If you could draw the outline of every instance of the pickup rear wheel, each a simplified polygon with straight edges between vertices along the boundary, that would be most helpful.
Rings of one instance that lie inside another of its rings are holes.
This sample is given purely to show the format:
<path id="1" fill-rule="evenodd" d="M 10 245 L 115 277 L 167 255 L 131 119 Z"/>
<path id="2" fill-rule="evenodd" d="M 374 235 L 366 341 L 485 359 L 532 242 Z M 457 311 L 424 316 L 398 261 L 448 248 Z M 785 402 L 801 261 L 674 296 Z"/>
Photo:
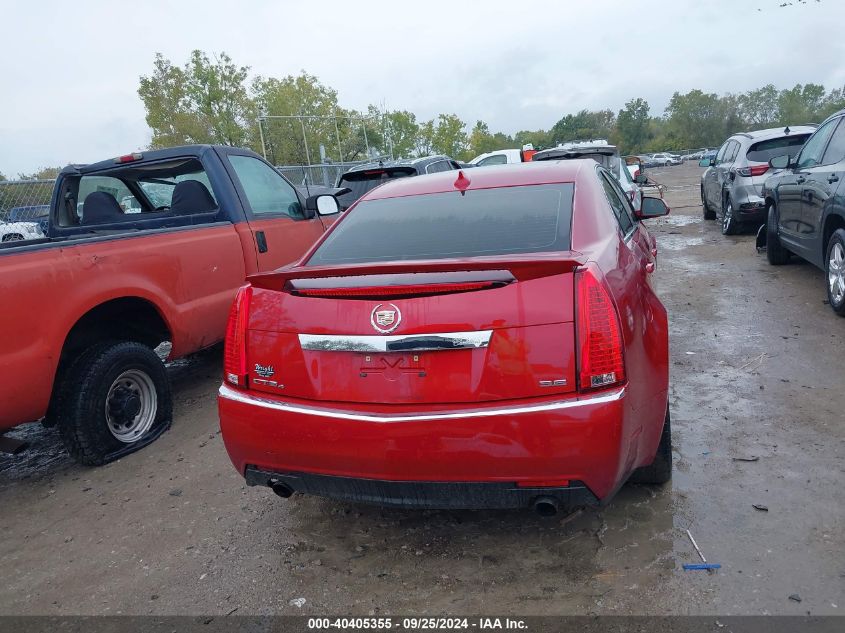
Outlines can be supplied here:
<path id="1" fill-rule="evenodd" d="M 172 414 L 172 404 L 169 383 L 164 365 L 152 349 L 139 342 L 101 342 L 83 352 L 69 367 L 60 390 L 56 409 L 59 429 L 65 445 L 72 457 L 83 464 L 95 466 L 107 463 L 147 445 L 169 427 Z"/>
<path id="2" fill-rule="evenodd" d="M 672 454 L 671 423 L 668 405 L 663 428 L 659 444 L 653 461 L 650 465 L 642 467 L 634 471 L 630 477 L 629 481 L 633 483 L 652 484 L 662 484 L 671 480 L 672 472 Z"/>

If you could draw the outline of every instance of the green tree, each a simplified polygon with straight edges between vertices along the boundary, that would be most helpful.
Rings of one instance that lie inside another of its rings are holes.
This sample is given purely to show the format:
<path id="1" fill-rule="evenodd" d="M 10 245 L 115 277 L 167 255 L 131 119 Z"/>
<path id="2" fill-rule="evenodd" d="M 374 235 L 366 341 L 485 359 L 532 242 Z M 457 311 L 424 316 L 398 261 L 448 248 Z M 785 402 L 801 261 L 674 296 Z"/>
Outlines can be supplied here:
<path id="1" fill-rule="evenodd" d="M 317 78 L 302 71 L 298 76 L 289 75 L 281 79 L 258 77 L 252 81 L 252 90 L 258 111 L 270 117 L 262 121 L 262 130 L 267 158 L 274 164 L 300 164 L 319 162 L 319 149 L 322 144 L 326 149 L 328 157 L 335 161 L 343 161 L 343 141 L 348 139 L 352 127 L 349 121 L 341 121 L 335 128 L 335 120 L 328 117 L 338 114 L 337 92 L 321 84 Z M 286 117 L 295 115 L 304 117 L 300 119 L 276 118 L 271 117 Z"/>
<path id="2" fill-rule="evenodd" d="M 41 167 L 36 171 L 28 174 L 24 173 L 18 173 L 18 180 L 52 180 L 56 179 L 62 168 L 60 167 Z"/>
<path id="3" fill-rule="evenodd" d="M 429 155 L 435 152 L 434 147 L 434 139 L 435 125 L 433 120 L 428 120 L 419 125 L 418 133 L 415 140 L 415 152 L 418 157 Z"/>
<path id="4" fill-rule="evenodd" d="M 433 132 L 431 138 L 431 147 L 434 152 L 456 158 L 462 156 L 467 146 L 468 140 L 465 130 L 465 124 L 456 114 L 439 114 L 436 126 L 433 127 Z"/>
<path id="5" fill-rule="evenodd" d="M 550 145 L 549 136 L 549 132 L 542 130 L 531 131 L 529 130 L 521 130 L 516 133 L 513 138 L 513 145 L 520 149 L 525 145 L 530 144 L 536 149 L 542 149 Z"/>
<path id="6" fill-rule="evenodd" d="M 744 122 L 752 129 L 762 129 L 775 124 L 778 120 L 778 92 L 774 85 L 769 84 L 760 88 L 746 92 L 739 96 L 739 111 Z"/>
<path id="7" fill-rule="evenodd" d="M 617 126 L 616 135 L 622 152 L 630 153 L 641 151 L 650 136 L 650 107 L 647 101 L 641 98 L 636 98 L 627 102 L 624 109 L 620 110 L 617 119 Z"/>
<path id="8" fill-rule="evenodd" d="M 484 122 L 479 120 L 473 128 L 468 137 L 468 146 L 466 155 L 470 158 L 477 156 L 484 153 L 513 147 L 514 141 L 511 137 L 501 132 L 491 133 L 488 125 Z"/>
<path id="9" fill-rule="evenodd" d="M 797 84 L 794 88 L 782 90 L 777 99 L 779 125 L 793 125 L 817 121 L 823 112 L 825 103 L 825 89 L 822 85 L 814 84 Z"/>
<path id="10" fill-rule="evenodd" d="M 666 135 L 680 144 L 681 148 L 688 148 L 717 145 L 724 140 L 725 132 L 725 123 L 722 117 L 724 113 L 723 105 L 719 96 L 713 93 L 705 93 L 700 90 L 696 89 L 684 94 L 674 93 L 665 112 L 667 118 L 666 125 Z"/>
<path id="11" fill-rule="evenodd" d="M 417 145 L 417 138 L 420 128 L 415 115 L 407 111 L 392 111 L 383 113 L 382 118 L 386 150 L 396 158 L 409 158 L 413 155 Z"/>
<path id="12" fill-rule="evenodd" d="M 249 68 L 236 66 L 227 54 L 222 53 L 212 61 L 204 52 L 195 50 L 183 68 L 177 68 L 160 54 L 156 54 L 153 73 L 149 76 L 141 76 L 138 92 L 145 106 L 147 123 L 152 129 L 152 148 L 189 143 L 213 143 L 237 146 L 255 146 L 255 107 L 246 84 Z"/>
<path id="13" fill-rule="evenodd" d="M 549 141 L 553 145 L 579 140 L 608 139 L 615 128 L 616 124 L 616 115 L 610 110 L 593 111 L 582 110 L 574 115 L 569 114 L 560 119 L 551 129 L 549 133 Z"/>

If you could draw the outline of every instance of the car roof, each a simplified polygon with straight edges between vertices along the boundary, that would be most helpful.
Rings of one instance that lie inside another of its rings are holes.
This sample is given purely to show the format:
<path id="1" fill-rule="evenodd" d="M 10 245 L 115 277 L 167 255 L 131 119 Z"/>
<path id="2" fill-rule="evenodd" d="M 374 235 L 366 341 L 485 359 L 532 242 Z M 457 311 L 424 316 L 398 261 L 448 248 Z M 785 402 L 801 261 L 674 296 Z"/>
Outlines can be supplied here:
<path id="1" fill-rule="evenodd" d="M 597 154 L 611 156 L 618 156 L 619 152 L 616 146 L 607 144 L 593 145 L 587 144 L 583 145 L 568 147 L 559 147 L 551 148 L 539 151 L 532 157 L 532 161 L 540 161 L 558 158 L 565 159 L 571 159 L 580 157 L 589 154 Z"/>
<path id="2" fill-rule="evenodd" d="M 137 153 L 143 156 L 136 162 L 141 164 L 151 161 L 174 158 L 200 158 L 208 151 L 218 148 L 226 150 L 233 150 L 230 146 L 203 144 L 190 144 L 159 149 L 149 150 L 136 150 L 125 155 Z M 82 174 L 122 167 L 132 168 L 132 163 L 117 163 L 117 157 L 112 157 L 95 163 L 70 165 L 64 168 L 61 173 Z M 251 150 L 238 148 L 238 150 L 255 157 L 262 157 Z"/>
<path id="3" fill-rule="evenodd" d="M 397 167 L 404 167 L 423 168 L 432 163 L 442 160 L 453 161 L 450 157 L 443 155 L 433 155 L 417 158 L 392 160 L 378 161 L 374 161 L 354 166 L 343 173 L 346 174 L 366 170 Z"/>
<path id="4" fill-rule="evenodd" d="M 574 182 L 585 172 L 595 171 L 597 163 L 591 159 L 576 159 L 574 160 L 551 160 L 504 165 L 487 166 L 443 172 L 411 178 L 404 178 L 391 180 L 364 195 L 360 201 L 448 192 L 458 190 L 454 183 L 462 176 L 469 181 L 466 190 Z"/>
<path id="5" fill-rule="evenodd" d="M 748 132 L 741 132 L 733 134 L 730 138 L 741 137 L 756 141 L 782 137 L 798 134 L 811 134 L 816 130 L 816 126 L 810 125 L 794 125 L 774 128 L 770 128 Z M 788 128 L 789 132 L 785 132 Z"/>

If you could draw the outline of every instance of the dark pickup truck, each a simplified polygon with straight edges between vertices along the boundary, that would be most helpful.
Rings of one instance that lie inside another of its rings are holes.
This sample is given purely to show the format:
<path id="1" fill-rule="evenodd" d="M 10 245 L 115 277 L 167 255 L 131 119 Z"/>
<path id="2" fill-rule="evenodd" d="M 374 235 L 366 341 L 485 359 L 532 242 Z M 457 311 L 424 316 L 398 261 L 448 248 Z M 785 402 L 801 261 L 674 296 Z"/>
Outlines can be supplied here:
<path id="1" fill-rule="evenodd" d="M 227 317 L 235 292 L 249 274 L 276 269 L 298 259 L 336 217 L 336 199 L 307 198 L 258 155 L 243 149 L 215 146 L 186 146 L 127 155 L 94 164 L 64 168 L 54 186 L 45 238 L 0 244 L 0 289 L 4 298 L 0 316 L 0 434 L 19 424 L 42 419 L 46 425 L 56 424 L 71 455 L 83 464 L 101 465 L 150 443 L 170 426 L 172 408 L 169 383 L 162 358 L 154 350 L 169 341 L 171 360 L 213 345 L 223 338 Z"/>

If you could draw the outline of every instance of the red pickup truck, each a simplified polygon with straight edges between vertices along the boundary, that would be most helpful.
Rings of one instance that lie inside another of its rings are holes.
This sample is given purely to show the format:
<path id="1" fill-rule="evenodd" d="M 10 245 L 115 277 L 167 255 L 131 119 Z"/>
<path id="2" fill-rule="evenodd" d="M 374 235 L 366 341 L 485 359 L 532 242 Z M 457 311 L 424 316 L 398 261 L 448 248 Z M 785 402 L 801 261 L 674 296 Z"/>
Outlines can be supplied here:
<path id="1" fill-rule="evenodd" d="M 83 464 L 104 464 L 150 443 L 170 427 L 172 409 L 170 390 L 163 360 L 156 351 L 165 341 L 171 344 L 169 359 L 181 357 L 215 344 L 223 338 L 228 312 L 237 289 L 248 274 L 276 269 L 299 258 L 333 220 L 338 207 L 334 198 L 306 197 L 259 156 L 245 149 L 215 146 L 189 146 L 132 154 L 94 164 L 65 168 L 58 177 L 52 197 L 48 230 L 44 239 L 0 244 L 0 276 L 3 301 L 0 310 L 0 434 L 19 424 L 42 419 L 46 425 L 56 424 L 71 455 Z"/>

